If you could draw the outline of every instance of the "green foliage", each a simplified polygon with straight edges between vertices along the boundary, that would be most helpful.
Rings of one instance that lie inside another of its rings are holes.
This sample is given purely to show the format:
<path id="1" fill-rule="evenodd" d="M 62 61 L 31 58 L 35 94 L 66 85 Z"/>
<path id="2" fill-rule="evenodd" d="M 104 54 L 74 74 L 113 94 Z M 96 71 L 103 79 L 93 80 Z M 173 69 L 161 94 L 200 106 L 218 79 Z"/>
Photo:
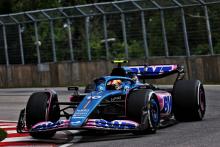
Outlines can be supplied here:
<path id="1" fill-rule="evenodd" d="M 133 40 L 129 43 L 128 47 L 129 51 L 129 57 L 132 58 L 143 58 L 145 55 L 144 51 L 143 42 L 138 40 Z"/>
<path id="2" fill-rule="evenodd" d="M 195 47 L 192 53 L 194 55 L 204 55 L 209 54 L 209 48 L 208 44 L 200 44 L 196 47 Z"/>
<path id="3" fill-rule="evenodd" d="M 58 61 L 67 60 L 71 59 L 70 58 L 69 54 L 70 54 L 68 42 L 68 28 L 64 28 L 63 25 L 63 21 L 61 20 L 56 20 L 54 23 L 54 31 L 55 37 L 56 49 L 57 57 Z"/>
<path id="4" fill-rule="evenodd" d="M 144 50 L 142 41 L 132 40 L 132 41 L 128 43 L 128 48 L 129 58 L 139 58 L 144 57 Z M 125 44 L 122 42 L 114 42 L 111 47 L 110 52 L 112 60 L 113 59 L 117 58 L 119 59 L 126 58 L 125 53 Z"/>
<path id="5" fill-rule="evenodd" d="M 219 39 L 214 47 L 214 53 L 216 54 L 220 54 L 220 41 Z"/>
<path id="6" fill-rule="evenodd" d="M 91 49 L 92 59 L 105 59 L 106 54 L 105 51 L 105 45 L 103 41 L 102 41 L 104 37 L 103 36 L 102 25 L 100 25 L 100 21 L 102 21 L 102 17 L 92 17 L 94 18 L 90 18 L 90 34 L 89 32 L 90 38 L 90 45 Z"/>
<path id="7" fill-rule="evenodd" d="M 161 26 L 160 13 L 156 11 L 157 12 L 151 12 L 153 13 L 149 14 L 147 28 L 148 28 L 149 48 L 150 56 L 153 56 L 164 55 L 164 51 L 163 53 L 164 47 L 162 35 L 162 30 Z"/>
<path id="8" fill-rule="evenodd" d="M 185 55 L 185 50 L 183 34 L 182 26 L 182 22 L 181 17 L 175 17 L 178 16 L 176 15 L 181 16 L 181 14 L 179 10 L 168 10 L 166 11 L 165 12 L 165 23 L 167 35 L 168 46 L 169 50 L 169 55 L 172 56 L 176 56 Z"/>
<path id="9" fill-rule="evenodd" d="M 125 58 L 125 44 L 121 42 L 117 42 L 119 41 L 113 43 L 111 48 L 110 49 L 111 59 L 116 59 L 116 58 L 120 59 Z"/>
<path id="10" fill-rule="evenodd" d="M 204 12 L 203 7 L 192 7 L 188 8 L 185 8 L 185 13 L 188 37 L 190 50 L 192 55 L 199 55 L 210 54 L 208 43 L 208 37 Z M 27 11 L 39 9 L 51 8 L 69 6 L 98 2 L 106 2 L 106 0 L 75 0 L 71 1 L 67 0 L 0 0 L 0 14 Z M 170 57 L 173 56 L 185 55 L 184 36 L 180 9 L 172 9 L 168 10 L 164 10 L 166 32 Z M 155 10 L 153 11 L 145 11 L 145 20 L 147 32 L 147 36 L 146 36 L 149 49 L 149 56 L 164 56 L 165 54 L 164 40 L 162 32 L 161 17 L 160 11 Z M 129 58 L 144 58 L 145 54 L 143 40 L 141 17 L 139 12 L 125 13 L 125 16 Z M 115 38 L 115 42 L 109 42 L 109 50 L 110 58 L 125 58 L 125 45 L 123 41 L 121 18 L 120 14 L 114 14 L 112 15 L 106 15 L 107 19 L 107 24 L 108 38 Z M 89 34 L 92 59 L 105 59 L 106 53 L 105 45 L 102 40 L 104 39 L 102 16 L 90 16 Z M 88 56 L 85 27 L 85 17 L 79 18 L 71 18 L 71 28 L 73 41 L 74 54 L 76 60 L 87 60 Z M 61 19 L 57 20 L 54 20 L 54 33 L 57 57 L 58 61 L 69 60 L 70 56 L 68 34 L 68 28 L 62 26 L 68 21 L 65 19 Z M 38 29 L 39 39 L 42 45 L 40 47 L 42 62 L 53 62 L 53 57 L 51 35 L 51 31 L 49 21 L 46 20 L 38 23 Z M 28 62 L 36 62 L 37 55 L 35 42 L 36 42 L 34 26 L 32 22 L 28 24 L 21 24 L 25 27 L 22 37 L 23 37 L 25 57 Z M 220 35 L 219 31 L 220 19 L 220 14 L 219 5 L 213 6 L 208 6 L 209 11 L 214 50 L 215 53 L 220 54 Z M 168 1 L 159 0 L 160 4 L 166 4 Z M 14 43 L 15 41 L 10 44 L 14 44 L 19 47 L 19 42 Z M 11 29 L 10 33 L 16 29 Z"/>
<path id="11" fill-rule="evenodd" d="M 58 0 L 12 0 L 13 5 L 12 6 L 12 11 L 14 12 L 27 11 L 39 9 L 52 8 L 56 7 L 60 7 L 61 5 Z"/>
<path id="12" fill-rule="evenodd" d="M 0 128 L 0 141 L 4 140 L 7 136 L 7 134 L 4 130 Z"/>
<path id="13" fill-rule="evenodd" d="M 73 1 L 65 0 L 1 0 L 0 3 L 0 11 L 1 14 L 6 13 L 16 12 L 27 11 L 41 9 L 52 8 L 64 6 L 80 5 L 84 4 L 101 2 L 105 2 L 106 0 L 72 0 Z M 109 0 L 107 0 L 107 1 L 111 1 Z"/>
<path id="14" fill-rule="evenodd" d="M 94 59 L 98 59 L 103 58 L 103 59 L 105 58 L 105 54 L 102 54 L 105 52 L 102 52 L 106 50 L 105 49 L 103 46 L 103 43 L 101 43 L 101 39 L 102 41 L 100 34 L 97 34 L 97 32 L 92 34 L 91 33 L 90 47 L 91 45 L 92 58 Z"/>
<path id="15" fill-rule="evenodd" d="M 12 11 L 12 1 L 8 0 L 1 0 L 0 3 L 0 14 L 11 13 Z"/>

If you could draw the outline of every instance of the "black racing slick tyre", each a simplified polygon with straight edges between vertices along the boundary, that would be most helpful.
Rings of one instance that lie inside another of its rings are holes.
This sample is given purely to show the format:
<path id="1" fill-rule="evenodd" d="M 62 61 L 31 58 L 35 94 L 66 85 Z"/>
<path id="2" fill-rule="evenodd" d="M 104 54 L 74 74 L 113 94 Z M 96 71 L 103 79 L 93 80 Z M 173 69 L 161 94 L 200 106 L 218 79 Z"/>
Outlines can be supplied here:
<path id="1" fill-rule="evenodd" d="M 26 108 L 26 125 L 28 129 L 31 129 L 33 125 L 43 121 L 47 121 L 56 122 L 60 117 L 60 109 L 58 104 L 57 103 L 58 101 L 57 96 L 54 96 L 50 98 L 50 93 L 48 92 L 38 92 L 32 94 L 29 99 Z M 53 137 L 56 132 L 54 131 L 52 132 L 31 132 L 30 135 L 35 138 L 49 138 Z"/>
<path id="2" fill-rule="evenodd" d="M 180 80 L 182 81 L 177 81 L 173 89 L 173 112 L 176 119 L 176 120 L 181 121 L 197 121 L 202 120 L 205 114 L 206 108 L 205 92 L 202 83 L 198 80 Z"/>
<path id="3" fill-rule="evenodd" d="M 143 134 L 156 133 L 160 120 L 160 109 L 158 100 L 156 96 L 152 90 L 144 89 L 140 89 L 142 90 L 136 90 L 130 93 L 128 97 L 127 110 L 127 114 L 130 119 L 140 123 L 140 131 L 134 132 L 134 134 Z"/>

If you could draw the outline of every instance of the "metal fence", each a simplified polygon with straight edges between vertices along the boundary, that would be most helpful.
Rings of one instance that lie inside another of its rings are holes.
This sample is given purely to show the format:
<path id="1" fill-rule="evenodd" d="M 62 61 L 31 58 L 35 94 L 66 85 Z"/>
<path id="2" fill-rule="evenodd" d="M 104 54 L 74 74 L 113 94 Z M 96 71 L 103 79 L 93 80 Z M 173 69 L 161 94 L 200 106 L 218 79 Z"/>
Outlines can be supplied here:
<path id="1" fill-rule="evenodd" d="M 124 1 L 97 3 L 85 5 L 48 9 L 24 12 L 5 15 L 0 15 L 0 64 L 21 64 L 53 62 L 64 61 L 87 61 L 104 59 L 107 60 L 115 58 L 124 58 L 128 59 L 137 58 L 148 58 L 154 56 L 186 56 L 206 54 L 212 55 L 220 53 L 220 22 L 219 0 L 127 0 Z"/>

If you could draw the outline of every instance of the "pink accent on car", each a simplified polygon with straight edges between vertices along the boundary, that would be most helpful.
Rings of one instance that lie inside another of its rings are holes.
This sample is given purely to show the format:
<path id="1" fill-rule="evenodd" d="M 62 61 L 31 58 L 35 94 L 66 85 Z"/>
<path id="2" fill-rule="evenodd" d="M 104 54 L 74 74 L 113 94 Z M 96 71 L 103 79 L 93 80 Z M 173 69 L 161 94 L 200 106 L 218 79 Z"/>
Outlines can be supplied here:
<path id="1" fill-rule="evenodd" d="M 169 115 L 171 111 L 172 103 L 172 97 L 170 93 L 163 91 L 155 91 L 155 93 L 158 99 L 160 107 L 161 114 L 164 115 Z"/>
<path id="2" fill-rule="evenodd" d="M 72 102 L 74 98 L 74 96 L 69 96 L 68 98 L 70 102 Z"/>

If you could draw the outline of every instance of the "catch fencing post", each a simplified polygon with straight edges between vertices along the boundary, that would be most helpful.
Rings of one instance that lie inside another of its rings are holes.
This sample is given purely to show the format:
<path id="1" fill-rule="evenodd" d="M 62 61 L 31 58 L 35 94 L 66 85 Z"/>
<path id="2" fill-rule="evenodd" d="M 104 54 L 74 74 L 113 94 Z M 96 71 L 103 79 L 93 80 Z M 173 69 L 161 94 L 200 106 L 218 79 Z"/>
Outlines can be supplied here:
<path id="1" fill-rule="evenodd" d="M 5 57 L 6 65 L 8 68 L 10 63 L 9 62 L 8 50 L 7 37 L 5 24 L 1 21 L 0 22 L 0 23 L 2 26 L 3 35 L 4 45 Z"/>
<path id="2" fill-rule="evenodd" d="M 165 50 L 165 56 L 168 57 L 169 56 L 169 52 L 167 39 L 166 30 L 164 16 L 164 11 L 160 5 L 156 2 L 151 0 L 152 3 L 158 8 L 160 12 L 160 16 L 162 28 L 163 39 Z"/>
<path id="3" fill-rule="evenodd" d="M 28 16 L 30 20 L 31 19 L 34 24 L 35 36 L 35 43 L 36 47 L 37 55 L 38 64 L 41 64 L 41 62 L 40 50 L 39 45 L 40 47 L 39 40 L 38 27 L 37 22 L 30 14 L 26 13 L 23 13 L 27 15 L 27 18 Z"/>
<path id="4" fill-rule="evenodd" d="M 8 16 L 15 22 L 18 27 L 19 39 L 20 51 L 21 57 L 21 61 L 24 66 L 25 63 L 24 58 L 23 45 L 22 34 L 21 25 L 17 19 L 16 19 L 11 15 Z"/>
<path id="5" fill-rule="evenodd" d="M 86 37 L 87 50 L 88 54 L 88 60 L 91 61 L 92 60 L 91 55 L 90 39 L 89 29 L 90 23 L 90 19 L 89 21 L 90 18 L 89 17 L 85 17 L 85 23 Z"/>
<path id="6" fill-rule="evenodd" d="M 52 19 L 47 13 L 42 10 L 43 11 L 39 11 L 48 19 L 50 26 L 51 37 L 52 45 L 53 58 L 53 62 L 57 62 L 56 47 L 55 41 L 54 30 L 54 24 Z"/>
<path id="7" fill-rule="evenodd" d="M 77 6 L 75 7 L 77 11 L 78 10 L 85 18 L 84 23 L 85 21 L 85 28 L 86 42 L 87 47 L 88 59 L 90 62 L 92 59 L 91 54 L 90 39 L 89 29 L 90 25 L 90 20 L 89 16 L 85 13 L 78 7 Z"/>
<path id="8" fill-rule="evenodd" d="M 106 19 L 106 15 L 103 15 L 103 22 L 104 36 L 105 43 L 106 55 L 106 60 L 110 59 L 109 58 L 109 51 L 108 38 L 107 30 Z"/>
<path id="9" fill-rule="evenodd" d="M 1 20 L 0 23 L 2 25 L 3 33 L 4 45 L 5 53 L 6 67 L 6 76 L 7 80 L 6 78 L 7 82 L 6 85 L 8 86 L 10 82 L 12 79 L 11 70 L 10 69 L 8 51 L 7 38 L 5 25 Z"/>
<path id="10" fill-rule="evenodd" d="M 184 43 L 186 51 L 186 55 L 189 57 L 190 56 L 190 52 L 188 38 L 187 30 L 186 26 L 185 13 L 183 7 L 178 1 L 174 0 L 173 1 L 174 3 L 180 7 L 181 13 L 182 24 L 184 36 Z"/>
<path id="11" fill-rule="evenodd" d="M 204 10 L 206 23 L 207 30 L 208 36 L 209 48 L 211 55 L 214 55 L 213 46 L 212 40 L 212 36 L 210 24 L 208 10 L 206 3 L 202 0 L 198 0 L 201 4 Z"/>
<path id="12" fill-rule="evenodd" d="M 65 16 L 67 20 L 68 32 L 69 45 L 70 49 L 70 53 L 71 61 L 74 61 L 74 57 L 73 46 L 71 28 L 71 23 L 68 15 L 64 12 L 63 11 L 60 7 L 59 11 L 61 14 Z"/>
<path id="13" fill-rule="evenodd" d="M 123 37 L 125 48 L 125 56 L 127 60 L 129 58 L 128 51 L 128 44 L 127 39 L 126 26 L 125 19 L 125 15 L 123 11 L 117 4 L 113 2 L 114 3 L 112 3 L 114 7 L 120 11 L 121 15 L 121 20 Z"/>
<path id="14" fill-rule="evenodd" d="M 141 11 L 141 18 L 142 26 L 143 34 L 142 32 L 143 36 L 144 46 L 145 54 L 145 58 L 148 58 L 149 56 L 149 49 L 147 39 L 147 35 L 146 24 L 144 14 L 145 16 L 144 11 Z"/>
<path id="15" fill-rule="evenodd" d="M 74 61 L 74 56 L 73 47 L 72 43 L 73 45 L 72 40 L 71 26 L 70 19 L 69 18 L 67 19 L 68 31 L 69 45 L 70 49 L 70 53 L 71 61 Z"/>
<path id="16" fill-rule="evenodd" d="M 134 2 L 136 1 L 132 1 L 133 4 L 139 9 L 141 13 L 141 17 L 142 29 L 143 40 L 144 44 L 145 56 L 146 60 L 149 56 L 149 49 L 147 39 L 147 32 L 145 18 L 145 14 L 143 8 L 136 3 Z"/>
<path id="17" fill-rule="evenodd" d="M 22 25 L 18 24 L 19 36 L 20 52 L 21 52 L 21 59 L 23 66 L 25 64 L 24 55 L 23 46 L 22 33 L 21 26 Z"/>
<path id="18" fill-rule="evenodd" d="M 98 5 L 94 4 L 95 8 L 102 13 L 103 17 L 103 25 L 104 39 L 105 46 L 106 52 L 106 60 L 110 59 L 109 58 L 109 50 L 108 39 L 107 26 L 107 22 L 106 18 L 107 20 L 105 13 Z"/>

